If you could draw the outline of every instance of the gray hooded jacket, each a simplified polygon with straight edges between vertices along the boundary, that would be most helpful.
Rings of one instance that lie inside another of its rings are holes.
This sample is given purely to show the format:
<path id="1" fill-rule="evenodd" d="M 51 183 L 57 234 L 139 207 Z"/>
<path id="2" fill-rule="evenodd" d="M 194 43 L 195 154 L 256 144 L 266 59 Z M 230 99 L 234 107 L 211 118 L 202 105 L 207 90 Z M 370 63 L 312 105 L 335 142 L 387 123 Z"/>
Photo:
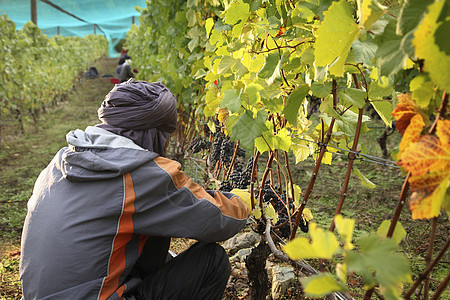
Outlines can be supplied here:
<path id="1" fill-rule="evenodd" d="M 22 253 L 20 270 L 24 299 L 121 299 L 124 294 L 139 283 L 139 279 L 132 276 L 132 269 L 147 247 L 152 237 L 166 238 L 175 237 L 184 237 L 206 242 L 217 242 L 232 237 L 245 226 L 249 208 L 241 199 L 231 194 L 204 190 L 181 171 L 178 163 L 141 148 L 128 139 L 97 127 L 88 127 L 85 131 L 75 130 L 66 135 L 69 146 L 60 150 L 51 162 L 42 172 L 36 182 L 32 196 L 28 203 L 28 213 L 25 221 L 22 238 Z"/>

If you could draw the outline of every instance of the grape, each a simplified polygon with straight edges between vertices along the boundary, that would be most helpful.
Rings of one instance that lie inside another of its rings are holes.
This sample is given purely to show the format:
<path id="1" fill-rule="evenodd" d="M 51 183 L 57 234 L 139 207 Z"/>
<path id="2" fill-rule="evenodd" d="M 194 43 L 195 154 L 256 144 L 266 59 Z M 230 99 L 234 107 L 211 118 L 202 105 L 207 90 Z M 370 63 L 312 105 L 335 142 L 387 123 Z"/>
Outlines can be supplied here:
<path id="1" fill-rule="evenodd" d="M 222 181 L 219 188 L 220 191 L 229 192 L 233 189 L 233 188 L 229 181 Z"/>
<path id="2" fill-rule="evenodd" d="M 191 149 L 193 153 L 197 153 L 201 151 L 202 150 L 208 149 L 210 147 L 211 143 L 206 141 L 203 137 L 199 136 L 192 141 L 188 148 L 190 151 Z"/>

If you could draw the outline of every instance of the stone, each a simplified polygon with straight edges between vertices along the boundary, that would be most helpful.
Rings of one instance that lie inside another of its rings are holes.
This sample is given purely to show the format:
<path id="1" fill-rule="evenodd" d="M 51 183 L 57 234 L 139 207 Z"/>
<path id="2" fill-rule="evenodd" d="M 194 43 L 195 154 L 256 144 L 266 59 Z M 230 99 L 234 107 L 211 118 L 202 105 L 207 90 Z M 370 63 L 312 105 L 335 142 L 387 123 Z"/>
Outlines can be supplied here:
<path id="1" fill-rule="evenodd" d="M 222 246 L 232 255 L 236 254 L 239 250 L 247 248 L 251 248 L 255 245 L 260 241 L 260 236 L 253 232 L 247 232 L 237 236 L 235 236 L 231 238 L 224 242 Z"/>
<path id="2" fill-rule="evenodd" d="M 272 284 L 271 293 L 272 299 L 278 299 L 282 297 L 288 291 L 289 287 L 296 284 L 297 279 L 293 267 L 272 266 Z"/>

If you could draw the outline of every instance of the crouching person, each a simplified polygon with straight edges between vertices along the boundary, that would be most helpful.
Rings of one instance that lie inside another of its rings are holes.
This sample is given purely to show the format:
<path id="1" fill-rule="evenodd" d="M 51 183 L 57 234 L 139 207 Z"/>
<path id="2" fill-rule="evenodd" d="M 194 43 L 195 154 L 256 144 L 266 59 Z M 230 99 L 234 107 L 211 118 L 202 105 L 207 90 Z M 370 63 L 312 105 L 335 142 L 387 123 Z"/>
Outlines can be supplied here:
<path id="1" fill-rule="evenodd" d="M 230 264 L 224 249 L 216 243 L 231 237 L 244 228 L 249 209 L 240 198 L 232 194 L 204 190 L 181 171 L 179 163 L 165 157 L 165 147 L 170 135 L 177 127 L 176 97 L 161 83 L 128 80 L 124 83 L 116 85 L 106 96 L 98 111 L 101 124 L 87 127 L 84 131 L 78 129 L 67 133 L 68 147 L 62 148 L 39 176 L 28 204 L 28 212 L 23 229 L 20 271 L 24 299 L 221 299 L 230 273 Z M 166 263 L 170 240 L 175 237 L 191 238 L 199 242 Z"/>

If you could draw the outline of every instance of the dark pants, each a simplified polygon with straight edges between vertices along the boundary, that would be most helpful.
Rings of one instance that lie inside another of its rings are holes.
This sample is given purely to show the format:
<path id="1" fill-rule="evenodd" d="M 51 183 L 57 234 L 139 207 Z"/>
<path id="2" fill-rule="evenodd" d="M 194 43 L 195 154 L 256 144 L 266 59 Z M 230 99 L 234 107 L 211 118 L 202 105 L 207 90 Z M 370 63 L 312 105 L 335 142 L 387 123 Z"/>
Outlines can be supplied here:
<path id="1" fill-rule="evenodd" d="M 219 245 L 214 243 L 208 244 L 196 243 L 187 250 L 168 262 L 158 271 L 143 279 L 140 290 L 136 296 L 140 300 L 155 299 L 206 299 L 210 300 L 215 299 L 221 299 L 231 272 L 229 259 L 223 248 Z"/>

